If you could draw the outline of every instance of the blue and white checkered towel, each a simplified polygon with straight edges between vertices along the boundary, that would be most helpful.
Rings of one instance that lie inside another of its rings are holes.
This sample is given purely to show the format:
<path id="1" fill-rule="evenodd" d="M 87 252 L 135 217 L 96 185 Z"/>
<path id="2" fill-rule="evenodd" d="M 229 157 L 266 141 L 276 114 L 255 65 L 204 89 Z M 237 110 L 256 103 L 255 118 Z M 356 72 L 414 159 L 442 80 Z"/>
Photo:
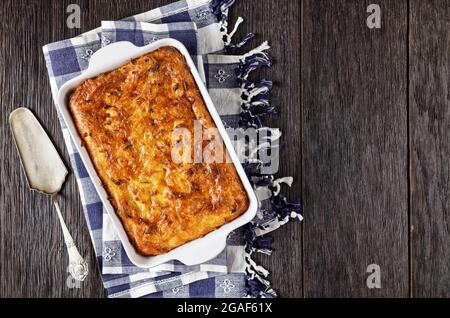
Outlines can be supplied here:
<path id="1" fill-rule="evenodd" d="M 281 134 L 278 130 L 262 126 L 261 117 L 275 112 L 269 103 L 269 92 L 272 87 L 271 81 L 249 82 L 248 77 L 253 70 L 271 65 L 271 60 L 265 52 L 269 47 L 266 42 L 256 49 L 242 56 L 222 55 L 234 47 L 240 47 L 251 38 L 252 33 L 236 44 L 231 43 L 233 35 L 242 19 L 238 20 L 232 33 L 227 31 L 227 13 L 234 0 L 191 0 L 182 1 L 119 21 L 104 21 L 100 28 L 72 39 L 49 44 L 43 47 L 53 94 L 55 100 L 59 87 L 85 70 L 93 53 L 102 47 L 117 41 L 129 41 L 140 47 L 162 38 L 174 38 L 182 42 L 188 49 L 226 126 L 236 128 L 254 127 L 266 141 L 261 145 L 250 150 L 255 158 L 245 164 L 246 170 L 254 186 L 261 205 L 258 215 L 253 223 L 232 233 L 228 239 L 225 251 L 216 258 L 201 265 L 189 267 L 175 261 L 150 269 L 143 269 L 131 264 L 106 213 L 63 122 L 61 121 L 64 136 L 78 183 L 87 221 L 105 286 L 110 297 L 243 297 L 248 295 L 256 297 L 272 297 L 276 295 L 265 278 L 269 272 L 252 262 L 251 255 L 254 251 L 270 253 L 270 239 L 263 235 L 286 223 L 290 218 L 299 218 L 300 202 L 289 202 L 279 194 L 281 183 L 292 184 L 292 177 L 274 180 L 273 175 L 278 167 L 272 163 L 270 167 L 258 161 L 260 153 L 276 148 Z"/>

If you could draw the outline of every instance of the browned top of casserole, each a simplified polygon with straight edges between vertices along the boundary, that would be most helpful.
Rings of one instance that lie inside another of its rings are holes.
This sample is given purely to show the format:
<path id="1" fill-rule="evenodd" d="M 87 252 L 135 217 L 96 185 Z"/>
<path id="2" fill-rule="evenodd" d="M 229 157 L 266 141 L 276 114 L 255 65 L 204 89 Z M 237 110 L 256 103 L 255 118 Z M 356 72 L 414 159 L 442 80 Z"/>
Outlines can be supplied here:
<path id="1" fill-rule="evenodd" d="M 193 134 L 195 119 L 205 128 L 216 128 L 185 59 L 179 51 L 170 47 L 164 47 L 134 60 L 120 68 L 85 81 L 76 88 L 70 98 L 70 110 L 81 137 L 112 204 L 136 250 L 143 255 L 159 255 L 205 235 L 240 216 L 248 209 L 249 199 L 233 164 L 227 163 L 175 163 L 172 159 L 172 133 L 175 128 L 186 128 Z M 199 147 L 207 147 L 205 143 Z"/>

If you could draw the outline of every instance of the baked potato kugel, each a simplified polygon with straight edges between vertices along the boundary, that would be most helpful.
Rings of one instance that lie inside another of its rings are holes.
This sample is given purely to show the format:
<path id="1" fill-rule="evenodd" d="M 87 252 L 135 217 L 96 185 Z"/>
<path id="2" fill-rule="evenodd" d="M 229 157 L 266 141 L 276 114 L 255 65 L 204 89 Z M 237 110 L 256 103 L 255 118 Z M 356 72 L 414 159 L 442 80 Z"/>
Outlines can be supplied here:
<path id="1" fill-rule="evenodd" d="M 195 119 L 206 129 L 216 127 L 208 111 L 184 56 L 177 50 L 171 47 L 164 47 L 138 58 L 115 70 L 85 81 L 76 88 L 70 97 L 70 110 L 81 137 L 112 204 L 137 252 L 146 256 L 160 255 L 188 242 L 202 237 L 245 213 L 249 205 L 249 199 L 233 164 L 227 163 L 188 163 L 176 164 L 172 159 L 172 132 L 177 128 L 184 128 L 193 133 Z"/>

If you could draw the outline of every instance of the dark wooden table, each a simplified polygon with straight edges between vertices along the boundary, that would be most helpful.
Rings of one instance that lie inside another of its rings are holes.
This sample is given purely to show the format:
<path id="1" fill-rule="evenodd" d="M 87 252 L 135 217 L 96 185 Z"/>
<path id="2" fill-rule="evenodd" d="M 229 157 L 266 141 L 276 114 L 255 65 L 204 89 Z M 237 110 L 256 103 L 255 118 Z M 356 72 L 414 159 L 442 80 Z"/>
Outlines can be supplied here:
<path id="1" fill-rule="evenodd" d="M 401 0 L 353 1 L 238 0 L 231 13 L 231 22 L 239 15 L 247 19 L 240 32 L 255 31 L 260 41 L 268 39 L 271 43 L 275 66 L 260 73 L 276 82 L 272 98 L 282 113 L 270 122 L 284 130 L 281 176 L 290 175 L 297 179 L 288 195 L 303 198 L 305 222 L 301 225 L 291 223 L 273 234 L 275 251 L 272 257 L 259 257 L 259 261 L 272 272 L 270 279 L 282 297 L 449 297 L 450 291 L 450 1 Z M 48 198 L 29 191 L 16 154 L 7 122 L 9 113 L 16 107 L 25 106 L 31 108 L 44 125 L 68 163 L 68 158 L 52 101 L 41 46 L 47 43 L 71 37 L 98 26 L 102 19 L 117 19 L 148 10 L 171 1 L 113 1 L 101 0 L 27 1 L 5 0 L 0 9 L 1 164 L 0 217 L 0 297 L 105 297 L 100 280 L 73 173 L 62 191 L 62 209 L 76 241 L 91 265 L 91 275 L 79 288 L 67 289 L 66 253 L 57 219 Z M 75 2 L 82 8 L 81 31 L 66 28 L 66 6 Z M 368 29 L 366 6 L 374 2 L 381 6 L 382 29 Z M 369 289 L 366 283 L 370 263 L 380 267 L 381 288 Z"/>

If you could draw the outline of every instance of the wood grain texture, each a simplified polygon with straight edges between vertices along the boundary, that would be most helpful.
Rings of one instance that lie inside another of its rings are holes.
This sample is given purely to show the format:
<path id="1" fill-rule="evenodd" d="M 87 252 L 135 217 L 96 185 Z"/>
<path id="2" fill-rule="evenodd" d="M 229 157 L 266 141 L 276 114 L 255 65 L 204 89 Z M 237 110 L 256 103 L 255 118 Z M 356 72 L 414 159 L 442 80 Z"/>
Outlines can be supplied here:
<path id="1" fill-rule="evenodd" d="M 303 158 L 302 163 L 304 208 L 306 217 L 304 224 L 304 297 L 408 297 L 408 214 L 407 147 L 407 1 L 377 1 L 382 11 L 382 29 L 370 30 L 366 25 L 366 9 L 371 1 L 320 1 L 304 0 L 303 5 L 302 76 Z M 368 264 L 378 264 L 381 268 L 382 289 L 368 289 L 366 285 Z"/>
<path id="2" fill-rule="evenodd" d="M 410 27 L 410 114 L 410 139 L 412 172 L 411 215 L 412 236 L 411 236 L 413 272 L 412 277 L 413 295 L 417 297 L 450 297 L 450 171 L 449 167 L 450 147 L 450 3 L 446 1 L 415 1 L 411 2 Z"/>
<path id="3" fill-rule="evenodd" d="M 240 0 L 231 10 L 230 25 L 240 16 L 246 18 L 236 38 L 251 30 L 259 35 L 240 51 L 244 53 L 264 40 L 270 40 L 275 63 L 272 68 L 260 71 L 254 76 L 274 80 L 273 102 L 280 107 L 281 115 L 270 119 L 270 125 L 283 129 L 281 176 L 292 175 L 297 181 L 288 193 L 291 198 L 303 197 L 305 221 L 302 226 L 292 223 L 273 234 L 275 251 L 272 257 L 257 256 L 257 260 L 273 273 L 269 278 L 282 297 L 408 297 L 450 297 L 450 226 L 449 173 L 450 139 L 449 82 L 450 4 L 444 1 L 394 0 L 378 0 L 382 10 L 382 30 L 369 30 L 366 26 L 366 7 L 373 1 L 315 0 Z M 0 105 L 1 109 L 0 148 L 0 275 L 0 297 L 105 297 L 82 209 L 75 177 L 71 174 L 61 193 L 60 202 L 68 225 L 82 253 L 90 263 L 91 276 L 78 288 L 67 288 L 67 256 L 60 228 L 49 198 L 29 191 L 19 163 L 7 122 L 10 111 L 20 106 L 27 106 L 35 113 L 54 141 L 69 167 L 69 161 L 54 108 L 41 48 L 44 44 L 72 37 L 98 26 L 101 20 L 113 20 L 139 13 L 173 1 L 81 0 L 44 1 L 36 0 L 3 0 L 0 12 Z M 67 28 L 65 24 L 67 4 L 78 3 L 82 9 L 81 30 Z M 382 288 L 377 291 L 366 288 L 367 266 L 374 263 L 381 265 Z"/>
<path id="4" fill-rule="evenodd" d="M 105 297 L 84 216 L 74 175 L 71 174 L 61 193 L 60 202 L 68 226 L 83 255 L 85 255 L 90 265 L 91 274 L 80 288 L 70 289 L 66 286 L 67 272 L 67 256 L 60 228 L 49 198 L 29 191 L 19 163 L 7 122 L 10 111 L 20 106 L 27 106 L 35 113 L 54 141 L 69 167 L 69 160 L 53 104 L 41 47 L 45 44 L 72 37 L 99 26 L 101 20 L 116 20 L 172 2 L 168 0 L 151 1 L 101 0 L 71 0 L 55 1 L 25 0 L 21 1 L 7 0 L 2 2 L 0 17 L 2 29 L 0 36 L 0 88 L 1 122 L 0 139 L 1 143 L 0 156 L 1 160 L 0 179 L 8 181 L 1 183 L 0 207 L 1 261 L 0 297 Z M 259 33 L 259 41 L 269 39 L 274 47 L 272 54 L 277 65 L 259 74 L 275 80 L 274 100 L 283 110 L 282 115 L 273 121 L 274 125 L 285 130 L 285 158 L 300 158 L 299 130 L 300 100 L 299 82 L 300 78 L 300 45 L 299 41 L 300 21 L 300 2 L 285 0 L 274 1 L 246 0 L 237 2 L 232 11 L 232 22 L 238 14 L 246 18 L 242 29 Z M 273 274 L 271 278 L 274 287 L 285 297 L 301 297 L 301 235 L 299 224 L 291 224 L 275 234 L 275 254 L 270 258 L 260 258 Z M 68 29 L 65 24 L 67 4 L 78 3 L 81 8 L 81 30 Z M 283 163 L 281 174 L 297 177 L 297 183 L 289 192 L 293 198 L 300 194 L 300 175 L 299 162 L 291 160 Z M 256 39 L 249 47 L 259 44 Z M 285 43 L 290 43 L 290 49 L 286 49 Z"/>

